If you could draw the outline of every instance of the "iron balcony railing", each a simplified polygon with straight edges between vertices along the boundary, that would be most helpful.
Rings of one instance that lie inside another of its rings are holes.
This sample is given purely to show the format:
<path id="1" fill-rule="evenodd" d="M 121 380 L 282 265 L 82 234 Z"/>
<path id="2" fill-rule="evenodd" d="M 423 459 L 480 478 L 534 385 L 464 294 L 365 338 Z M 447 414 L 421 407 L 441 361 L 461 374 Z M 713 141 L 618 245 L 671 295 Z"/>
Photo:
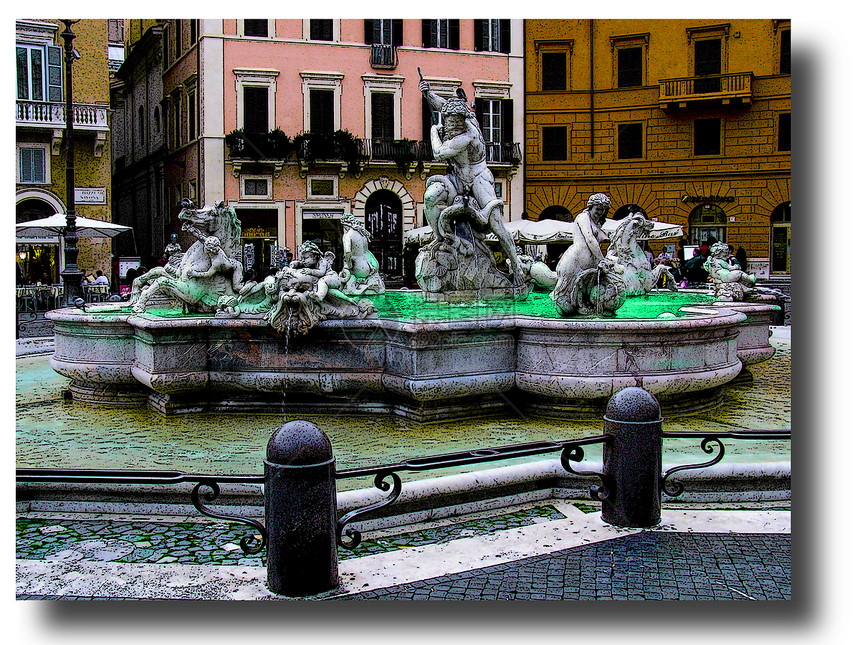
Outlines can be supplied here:
<path id="1" fill-rule="evenodd" d="M 740 99 L 744 102 L 750 102 L 752 97 L 752 72 L 738 73 L 659 80 L 660 87 L 659 100 L 662 107 L 672 103 L 683 103 L 707 100 L 721 99 L 727 101 L 734 99 Z"/>
<path id="2" fill-rule="evenodd" d="M 51 129 L 64 128 L 66 124 L 66 107 L 64 103 L 52 103 L 28 101 L 16 101 L 16 125 L 20 127 L 31 127 Z M 109 131 L 109 108 L 103 105 L 75 103 L 72 108 L 74 129 L 78 130 L 95 131 Z"/>
<path id="3" fill-rule="evenodd" d="M 303 161 L 318 160 L 341 160 L 358 159 L 372 163 L 387 163 L 392 162 L 409 164 L 415 162 L 429 163 L 434 161 L 430 142 L 426 140 L 421 141 L 385 139 L 357 139 L 350 143 L 339 142 L 325 137 L 321 137 L 305 142 L 297 151 L 298 159 Z M 521 161 L 521 148 L 518 142 L 492 143 L 486 143 L 487 163 L 518 165 Z"/>
<path id="4" fill-rule="evenodd" d="M 371 53 L 370 64 L 372 68 L 379 69 L 392 69 L 396 67 L 398 62 L 397 46 L 389 44 L 371 44 Z"/>

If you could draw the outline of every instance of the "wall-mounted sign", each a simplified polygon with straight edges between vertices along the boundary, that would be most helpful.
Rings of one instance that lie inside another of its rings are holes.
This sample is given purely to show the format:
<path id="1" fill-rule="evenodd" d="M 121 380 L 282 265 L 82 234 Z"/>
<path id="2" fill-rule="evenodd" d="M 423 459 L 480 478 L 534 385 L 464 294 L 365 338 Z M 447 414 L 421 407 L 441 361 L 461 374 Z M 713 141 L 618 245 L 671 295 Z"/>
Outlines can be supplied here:
<path id="1" fill-rule="evenodd" d="M 75 203 L 86 204 L 106 204 L 106 188 L 89 188 L 75 187 L 74 194 Z"/>
<path id="2" fill-rule="evenodd" d="M 735 201 L 735 197 L 731 196 L 695 196 L 685 195 L 680 198 L 683 203 L 701 203 L 705 202 L 716 203 L 730 203 Z"/>
<path id="3" fill-rule="evenodd" d="M 333 210 L 307 210 L 307 209 L 302 212 L 304 219 L 339 219 L 344 215 L 342 210 L 335 211 Z"/>

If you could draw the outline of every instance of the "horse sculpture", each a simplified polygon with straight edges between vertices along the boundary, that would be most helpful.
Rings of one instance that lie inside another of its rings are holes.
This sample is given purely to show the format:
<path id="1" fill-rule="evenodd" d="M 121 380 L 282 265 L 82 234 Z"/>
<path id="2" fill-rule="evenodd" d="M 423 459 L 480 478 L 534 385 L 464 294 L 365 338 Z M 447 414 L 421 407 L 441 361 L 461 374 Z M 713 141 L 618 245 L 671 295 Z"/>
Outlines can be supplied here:
<path id="1" fill-rule="evenodd" d="M 217 309 L 219 299 L 225 296 L 234 296 L 241 288 L 243 280 L 242 268 L 238 260 L 240 249 L 241 225 L 234 210 L 221 201 L 209 208 L 194 209 L 189 201 L 185 200 L 178 219 L 183 222 L 182 230 L 191 234 L 196 240 L 177 262 L 163 268 L 157 266 L 136 280 L 130 301 L 133 311 L 140 313 L 145 310 L 148 302 L 158 294 L 180 303 L 184 312 L 214 313 Z"/>
<path id="2" fill-rule="evenodd" d="M 668 288 L 677 292 L 678 286 L 668 267 L 661 264 L 652 268 L 649 260 L 638 243 L 638 239 L 646 237 L 654 227 L 654 223 L 648 220 L 642 212 L 629 214 L 623 219 L 612 235 L 606 257 L 611 257 L 625 268 L 623 276 L 626 285 L 627 295 L 640 295 L 650 292 L 659 282 L 661 276 L 666 275 Z"/>

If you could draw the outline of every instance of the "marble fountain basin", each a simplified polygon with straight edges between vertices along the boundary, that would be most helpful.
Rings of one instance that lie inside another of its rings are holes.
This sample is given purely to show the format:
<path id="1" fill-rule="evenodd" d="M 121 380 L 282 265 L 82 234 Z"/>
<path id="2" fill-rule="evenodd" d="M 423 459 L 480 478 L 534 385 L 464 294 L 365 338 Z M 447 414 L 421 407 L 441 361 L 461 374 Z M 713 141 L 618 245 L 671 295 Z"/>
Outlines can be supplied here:
<path id="1" fill-rule="evenodd" d="M 519 410 L 532 414 L 570 418 L 600 416 L 613 392 L 634 385 L 650 390 L 660 401 L 666 415 L 714 405 L 721 399 L 721 387 L 739 375 L 745 366 L 769 359 L 775 351 L 769 342 L 771 317 L 780 307 L 763 303 L 697 302 L 677 308 L 678 315 L 645 319 L 552 318 L 488 311 L 479 316 L 440 320 L 404 320 L 381 313 L 379 319 L 323 321 L 304 338 L 288 343 L 262 319 L 230 318 L 160 312 L 55 310 L 47 315 L 54 323 L 55 351 L 49 362 L 55 371 L 72 379 L 68 390 L 74 401 L 121 406 L 147 406 L 165 415 L 208 411 L 389 413 L 420 421 L 437 421 Z"/>

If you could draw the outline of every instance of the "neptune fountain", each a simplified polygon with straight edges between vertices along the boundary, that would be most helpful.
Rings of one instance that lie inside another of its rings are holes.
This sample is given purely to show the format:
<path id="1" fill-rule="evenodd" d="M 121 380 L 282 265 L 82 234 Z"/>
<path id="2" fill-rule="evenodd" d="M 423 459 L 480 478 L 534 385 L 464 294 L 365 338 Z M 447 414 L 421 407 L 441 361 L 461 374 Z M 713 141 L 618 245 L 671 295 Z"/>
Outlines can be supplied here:
<path id="1" fill-rule="evenodd" d="M 165 415 L 205 411 L 260 411 L 325 412 L 336 406 L 356 412 L 393 414 L 425 422 L 503 411 L 514 399 L 523 410 L 546 416 L 572 417 L 600 413 L 611 395 L 627 386 L 640 386 L 655 394 L 666 412 L 694 409 L 719 400 L 722 386 L 736 377 L 745 366 L 768 359 L 775 351 L 768 342 L 771 317 L 779 308 L 767 294 L 741 302 L 695 293 L 672 293 L 668 310 L 637 318 L 628 312 L 651 298 L 660 275 L 646 267 L 636 239 L 648 234 L 649 223 L 640 212 L 629 215 L 609 240 L 601 226 L 611 205 L 608 196 L 595 193 L 575 220 L 577 233 L 555 272 L 519 252 L 501 217 L 501 203 L 495 196 L 480 128 L 463 97 L 441 98 L 422 80 L 421 89 L 429 104 L 442 112 L 442 124 L 432 127 L 431 140 L 435 157 L 449 162 L 449 173 L 428 178 L 424 209 L 434 237 L 419 253 L 415 268 L 421 292 L 386 292 L 361 222 L 351 215 L 343 217 L 344 266 L 334 267 L 334 256 L 305 241 L 297 259 L 258 283 L 243 281 L 238 255 L 240 225 L 232 208 L 222 202 L 200 210 L 186 203 L 179 220 L 195 241 L 185 252 L 172 246 L 170 263 L 137 279 L 131 301 L 50 311 L 55 331 L 54 370 L 70 378 L 71 399 L 108 405 L 147 406 Z M 715 259 L 711 266 L 724 284 L 734 281 L 750 289 L 735 272 Z M 486 238 L 490 232 L 498 239 L 509 270 L 498 269 Z M 426 307 L 421 317 L 408 313 L 417 306 Z M 610 242 L 605 257 L 599 245 Z"/>

